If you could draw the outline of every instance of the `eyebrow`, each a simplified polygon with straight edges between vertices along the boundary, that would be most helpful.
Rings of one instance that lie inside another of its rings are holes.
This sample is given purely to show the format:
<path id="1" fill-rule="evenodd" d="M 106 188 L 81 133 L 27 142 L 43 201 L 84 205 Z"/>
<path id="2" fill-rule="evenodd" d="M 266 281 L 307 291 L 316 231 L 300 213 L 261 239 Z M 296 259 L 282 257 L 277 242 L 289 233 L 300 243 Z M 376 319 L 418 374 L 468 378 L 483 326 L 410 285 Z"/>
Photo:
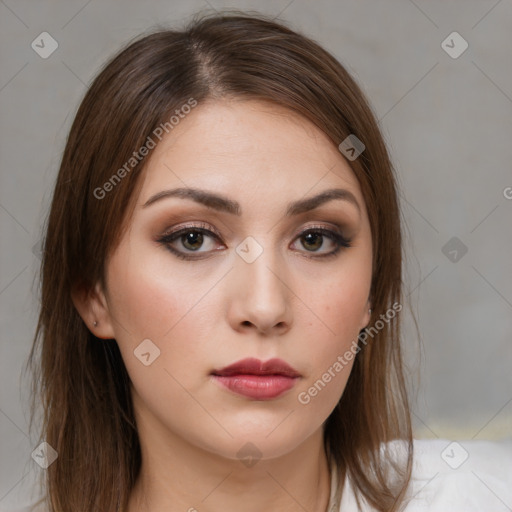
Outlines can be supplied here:
<path id="1" fill-rule="evenodd" d="M 162 191 L 150 197 L 144 204 L 143 209 L 165 198 L 175 197 L 192 200 L 219 211 L 223 211 L 234 215 L 241 216 L 242 210 L 239 203 L 224 196 L 201 189 L 186 187 L 188 188 L 179 188 Z M 346 201 L 352 204 L 361 212 L 361 208 L 355 196 L 349 191 L 345 189 L 336 188 L 326 190 L 314 196 L 289 203 L 285 215 L 290 216 L 296 215 L 313 210 L 326 203 L 333 200 L 341 200 Z"/>

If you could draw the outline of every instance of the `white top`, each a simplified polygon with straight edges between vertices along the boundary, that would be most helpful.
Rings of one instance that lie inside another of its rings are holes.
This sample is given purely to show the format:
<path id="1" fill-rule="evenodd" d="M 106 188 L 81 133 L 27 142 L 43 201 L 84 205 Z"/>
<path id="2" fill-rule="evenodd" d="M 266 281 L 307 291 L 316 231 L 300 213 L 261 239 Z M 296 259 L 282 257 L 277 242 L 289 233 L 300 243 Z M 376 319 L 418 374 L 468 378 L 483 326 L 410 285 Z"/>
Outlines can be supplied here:
<path id="1" fill-rule="evenodd" d="M 419 440 L 414 441 L 415 454 L 407 504 L 403 510 L 407 512 L 512 512 L 512 438 L 502 441 L 479 441 Z M 339 489 L 336 467 L 331 469 L 331 494 L 327 512 L 352 512 L 357 510 L 354 492 L 349 480 L 345 481 L 341 504 L 336 496 Z M 45 512 L 43 508 L 36 509 L 31 506 L 11 510 L 0 508 L 0 512 Z M 403 444 L 399 442 L 389 443 L 390 448 L 402 454 Z M 360 512 L 375 512 L 367 504 Z"/>
<path id="2" fill-rule="evenodd" d="M 403 512 L 512 512 L 512 438 L 502 441 L 452 441 L 444 439 L 436 440 L 414 440 L 414 456 L 412 474 L 408 494 L 408 502 Z M 334 497 L 335 490 L 331 481 L 331 504 L 335 504 L 332 511 L 349 512 L 357 510 L 353 488 L 347 478 L 340 506 L 337 508 Z M 360 512 L 374 512 L 374 508 L 366 504 Z M 398 450 L 405 448 L 398 442 L 394 442 L 389 445 Z"/>

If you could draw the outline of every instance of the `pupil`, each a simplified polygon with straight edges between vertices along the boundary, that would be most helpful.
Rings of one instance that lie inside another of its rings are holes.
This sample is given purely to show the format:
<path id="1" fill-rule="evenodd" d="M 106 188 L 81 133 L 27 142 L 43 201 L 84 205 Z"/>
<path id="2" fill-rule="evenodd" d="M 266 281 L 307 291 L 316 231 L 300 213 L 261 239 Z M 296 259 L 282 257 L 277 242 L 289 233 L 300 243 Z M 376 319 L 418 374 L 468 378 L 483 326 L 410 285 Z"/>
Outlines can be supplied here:
<path id="1" fill-rule="evenodd" d="M 202 244 L 202 237 L 203 237 L 202 233 L 198 232 L 190 232 L 183 236 L 185 236 L 185 240 L 184 244 L 185 246 L 189 245 L 193 245 L 198 242 L 199 247 L 190 247 L 188 248 L 194 249 L 198 249 Z M 196 238 L 199 238 L 199 241 L 196 240 Z"/>
<path id="2" fill-rule="evenodd" d="M 306 239 L 306 243 L 309 245 L 311 245 L 311 240 L 313 239 L 320 242 L 321 243 L 313 244 L 315 243 L 312 244 L 316 246 L 313 248 L 318 248 L 322 246 L 321 239 L 322 235 L 318 233 L 308 233 L 304 238 Z"/>

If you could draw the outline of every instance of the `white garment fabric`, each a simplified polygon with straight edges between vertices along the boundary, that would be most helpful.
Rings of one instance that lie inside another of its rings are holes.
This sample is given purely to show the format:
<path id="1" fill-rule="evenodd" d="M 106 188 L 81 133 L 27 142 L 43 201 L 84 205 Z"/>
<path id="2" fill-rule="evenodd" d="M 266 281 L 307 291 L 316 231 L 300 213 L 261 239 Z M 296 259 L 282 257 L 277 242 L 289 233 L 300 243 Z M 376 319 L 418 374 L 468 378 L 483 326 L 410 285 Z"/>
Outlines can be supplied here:
<path id="1" fill-rule="evenodd" d="M 414 440 L 414 456 L 412 476 L 409 488 L 408 501 L 403 512 L 512 512 L 512 439 L 500 441 L 453 441 L 441 439 L 439 440 Z M 330 502 L 326 512 L 358 512 L 353 488 L 349 480 L 345 480 L 341 503 L 336 496 L 339 486 L 336 468 L 332 466 Z M 0 503 L 0 512 L 47 512 L 41 507 L 35 509 L 33 505 L 15 509 L 3 509 Z M 403 453 L 403 443 L 394 442 L 387 445 L 398 453 Z M 360 512 L 372 512 L 376 510 L 364 503 Z"/>
<path id="2" fill-rule="evenodd" d="M 500 441 L 452 441 L 443 439 L 437 440 L 414 440 L 414 455 L 411 481 L 409 486 L 407 505 L 403 508 L 403 512 L 512 512 L 512 439 Z M 349 480 L 347 479 L 339 508 L 335 508 L 336 512 L 346 512 L 357 511 L 354 492 Z M 375 512 L 374 508 L 364 504 L 359 512 Z M 403 443 L 393 442 L 393 448 L 399 450 L 403 449 Z M 334 492 L 331 486 L 331 497 Z"/>

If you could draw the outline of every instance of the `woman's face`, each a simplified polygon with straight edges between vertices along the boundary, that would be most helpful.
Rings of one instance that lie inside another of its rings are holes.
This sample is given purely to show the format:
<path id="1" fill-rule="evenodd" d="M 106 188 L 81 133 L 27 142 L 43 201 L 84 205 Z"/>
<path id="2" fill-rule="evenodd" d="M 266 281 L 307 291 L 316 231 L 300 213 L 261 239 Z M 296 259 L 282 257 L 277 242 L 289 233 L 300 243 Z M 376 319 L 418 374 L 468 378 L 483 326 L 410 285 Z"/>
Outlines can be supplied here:
<path id="1" fill-rule="evenodd" d="M 149 443 L 153 439 L 173 441 L 232 459 L 244 457 L 252 449 L 255 457 L 273 458 L 291 451 L 320 430 L 343 393 L 354 360 L 339 359 L 350 349 L 360 330 L 368 324 L 372 257 L 371 233 L 365 204 L 357 179 L 335 145 L 315 126 L 290 111 L 258 101 L 223 101 L 200 104 L 178 122 L 149 155 L 143 185 L 129 227 L 107 263 L 104 317 L 93 331 L 100 337 L 116 339 L 132 383 L 133 400 L 140 434 Z M 334 189 L 341 191 L 336 198 L 324 201 L 312 199 Z M 229 371 L 221 370 L 248 357 L 256 360 Z M 260 365 L 274 359 L 284 361 L 295 373 L 279 364 Z M 177 188 L 188 193 L 187 197 L 169 193 Z"/>

